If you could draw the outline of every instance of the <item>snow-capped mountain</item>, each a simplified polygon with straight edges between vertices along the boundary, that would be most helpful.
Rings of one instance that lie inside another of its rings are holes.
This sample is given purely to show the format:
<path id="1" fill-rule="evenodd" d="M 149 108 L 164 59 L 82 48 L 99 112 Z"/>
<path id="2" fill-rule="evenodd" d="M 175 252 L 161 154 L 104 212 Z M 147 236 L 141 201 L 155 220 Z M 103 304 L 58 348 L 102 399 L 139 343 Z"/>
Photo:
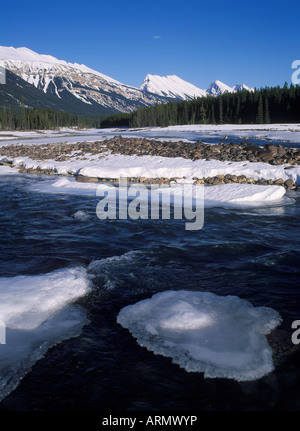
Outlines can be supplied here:
<path id="1" fill-rule="evenodd" d="M 232 93 L 243 90 L 254 91 L 244 84 L 237 84 L 233 88 L 218 80 L 211 82 L 211 83 L 207 90 L 201 89 L 183 80 L 175 75 L 160 76 L 148 74 L 145 78 L 140 88 L 141 90 L 169 98 L 183 100 L 189 100 L 195 97 L 203 97 L 209 95 L 218 96 L 225 93 L 225 92 Z"/>
<path id="2" fill-rule="evenodd" d="M 215 96 L 218 96 L 226 92 L 230 93 L 234 93 L 236 91 L 234 88 L 230 87 L 222 82 L 218 80 L 214 80 L 210 85 L 207 90 L 208 93 Z"/>
<path id="3" fill-rule="evenodd" d="M 245 84 L 237 85 L 232 88 L 220 81 L 213 81 L 207 90 L 203 90 L 175 75 L 160 76 L 148 74 L 140 88 L 129 86 L 82 64 L 66 62 L 49 55 L 39 54 L 25 47 L 19 48 L 0 46 L 0 64 L 13 75 L 9 75 L 9 85 L 0 88 L 2 96 L 2 104 L 10 102 L 13 97 L 15 102 L 21 104 L 20 97 L 25 98 L 29 107 L 38 106 L 51 106 L 81 115 L 100 115 L 119 112 L 130 112 L 141 106 L 150 106 L 159 103 L 165 103 L 171 100 L 188 100 L 209 95 L 217 96 L 227 91 L 231 93 L 244 89 L 251 91 Z M 24 81 L 38 92 L 33 92 L 28 86 L 24 86 Z M 34 94 L 34 100 L 29 96 Z M 48 97 L 43 99 L 43 94 Z"/>
<path id="4" fill-rule="evenodd" d="M 0 60 L 2 66 L 45 93 L 54 95 L 61 99 L 66 99 L 75 98 L 88 105 L 99 105 L 105 108 L 111 108 L 112 112 L 129 112 L 135 109 L 139 106 L 149 106 L 161 102 L 167 102 L 165 98 L 158 95 L 148 93 L 136 88 L 129 86 L 123 84 L 82 64 L 74 63 L 69 63 L 49 55 L 41 55 L 27 48 L 0 47 Z"/>
<path id="5" fill-rule="evenodd" d="M 247 85 L 243 84 L 237 84 L 232 88 L 236 91 L 244 91 L 242 90 L 250 91 L 254 91 L 254 89 L 253 88 L 249 88 Z"/>
<path id="6" fill-rule="evenodd" d="M 144 91 L 160 95 L 166 97 L 186 100 L 191 99 L 195 97 L 202 97 L 207 95 L 207 92 L 187 82 L 175 75 L 160 76 L 148 74 L 145 78 L 140 88 L 140 89 Z"/>

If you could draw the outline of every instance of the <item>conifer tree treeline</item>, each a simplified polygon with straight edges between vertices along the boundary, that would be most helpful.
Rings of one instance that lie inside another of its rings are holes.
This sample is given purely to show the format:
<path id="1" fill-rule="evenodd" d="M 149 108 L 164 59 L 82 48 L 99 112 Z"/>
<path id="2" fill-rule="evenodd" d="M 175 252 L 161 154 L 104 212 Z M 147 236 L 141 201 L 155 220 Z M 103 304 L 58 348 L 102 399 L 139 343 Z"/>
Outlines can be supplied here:
<path id="1" fill-rule="evenodd" d="M 24 107 L 23 104 L 21 111 L 13 113 L 10 107 L 6 108 L 4 105 L 2 112 L 0 110 L 0 130 L 27 130 L 38 129 L 42 130 L 63 127 L 99 127 L 101 119 L 98 117 L 82 117 L 62 111 L 58 111 L 50 109 L 35 108 L 29 109 Z"/>
<path id="2" fill-rule="evenodd" d="M 119 114 L 106 117 L 101 121 L 101 128 L 112 127 L 148 127 L 191 124 L 221 124 L 225 123 L 240 124 L 289 123 L 293 123 L 300 122 L 300 86 L 291 84 L 289 88 L 287 83 L 282 87 L 267 87 L 253 91 L 242 90 L 235 93 L 225 93 L 218 97 L 211 96 L 203 97 L 187 101 L 171 102 L 146 108 L 140 108 L 129 114 Z"/>
<path id="3" fill-rule="evenodd" d="M 218 97 L 210 96 L 198 98 L 188 101 L 170 102 L 166 104 L 160 104 L 146 108 L 139 108 L 130 114 L 116 114 L 105 117 L 82 117 L 65 112 L 48 109 L 36 108 L 28 109 L 22 104 L 21 110 L 17 112 L 12 112 L 11 107 L 4 106 L 0 114 L 0 130 L 15 130 L 46 129 L 62 127 L 128 127 L 132 128 L 139 127 L 148 127 L 191 124 L 221 124 L 225 123 L 240 124 L 296 123 L 300 122 L 300 85 L 286 84 L 282 87 L 268 87 L 252 92 L 244 90 L 233 93 L 225 93 Z"/>

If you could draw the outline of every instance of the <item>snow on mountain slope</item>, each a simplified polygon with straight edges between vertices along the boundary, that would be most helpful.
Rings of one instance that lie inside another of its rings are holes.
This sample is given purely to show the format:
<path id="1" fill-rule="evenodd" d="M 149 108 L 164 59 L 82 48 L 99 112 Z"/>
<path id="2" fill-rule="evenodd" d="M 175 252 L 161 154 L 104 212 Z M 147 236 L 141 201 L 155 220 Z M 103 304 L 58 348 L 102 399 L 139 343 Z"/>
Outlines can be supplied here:
<path id="1" fill-rule="evenodd" d="M 148 74 L 144 80 L 140 88 L 141 90 L 156 94 L 163 96 L 172 98 L 187 99 L 192 99 L 195 97 L 200 97 L 208 95 L 205 90 L 200 89 L 192 84 L 189 83 L 174 75 L 161 76 Z"/>
<path id="2" fill-rule="evenodd" d="M 234 88 L 230 87 L 222 82 L 218 80 L 216 80 L 211 83 L 207 90 L 207 92 L 215 96 L 218 96 L 226 92 L 230 93 L 234 93 L 236 91 Z"/>
<path id="3" fill-rule="evenodd" d="M 83 73 L 87 73 L 96 75 L 106 80 L 117 84 L 121 84 L 121 83 L 110 77 L 94 70 L 89 68 L 83 64 L 73 63 L 67 62 L 63 60 L 60 60 L 50 55 L 39 54 L 25 47 L 18 48 L 10 47 L 6 47 L 0 46 L 0 59 L 6 62 L 11 63 L 33 63 L 32 66 L 33 68 L 46 69 L 50 70 L 55 66 L 60 65 L 64 67 L 71 68 L 82 71 Z"/>
<path id="4" fill-rule="evenodd" d="M 219 81 L 213 81 L 207 90 L 203 90 L 175 75 L 160 76 L 148 74 L 139 89 L 134 87 L 123 84 L 114 79 L 84 65 L 60 60 L 51 55 L 39 54 L 25 47 L 17 48 L 0 46 L 0 61 L 2 66 L 46 94 L 54 96 L 69 104 L 75 98 L 85 106 L 89 104 L 89 110 L 99 110 L 99 106 L 111 112 L 130 112 L 141 106 L 148 106 L 167 102 L 171 99 L 188 100 L 209 95 L 217 96 L 227 91 L 231 93 L 243 88 L 251 90 L 245 84 L 237 85 L 233 88 Z"/>
<path id="5" fill-rule="evenodd" d="M 218 96 L 226 92 L 231 93 L 244 89 L 250 91 L 254 91 L 244 84 L 235 85 L 233 88 L 218 80 L 212 82 L 207 90 L 203 90 L 183 80 L 175 75 L 160 76 L 148 74 L 144 80 L 140 88 L 141 90 L 162 96 L 184 100 L 192 99 L 195 97 L 201 97 L 209 95 Z"/>
<path id="6" fill-rule="evenodd" d="M 86 104 L 91 105 L 100 105 L 106 108 L 110 108 L 115 112 L 129 112 L 134 110 L 139 106 L 146 106 L 153 105 L 159 102 L 164 102 L 168 100 L 157 95 L 145 93 L 139 89 L 125 85 L 105 75 L 91 69 L 84 65 L 75 63 L 69 63 L 49 55 L 40 55 L 27 48 L 0 47 L 0 59 L 2 66 L 9 70 L 45 93 L 51 94 L 66 100 L 70 98 L 70 94 Z"/>
<path id="7" fill-rule="evenodd" d="M 249 88 L 247 85 L 243 84 L 237 84 L 232 88 L 236 91 L 240 91 L 245 90 L 250 91 L 254 91 L 254 89 L 253 88 Z"/>

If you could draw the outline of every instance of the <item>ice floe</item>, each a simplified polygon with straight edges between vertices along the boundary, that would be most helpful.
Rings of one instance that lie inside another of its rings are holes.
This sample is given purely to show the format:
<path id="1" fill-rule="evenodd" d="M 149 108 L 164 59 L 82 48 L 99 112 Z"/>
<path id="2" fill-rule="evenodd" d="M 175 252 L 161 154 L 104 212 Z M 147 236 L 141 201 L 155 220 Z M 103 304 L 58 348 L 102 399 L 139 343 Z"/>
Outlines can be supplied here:
<path id="1" fill-rule="evenodd" d="M 63 340 L 79 334 L 83 325 L 88 321 L 84 310 L 73 304 L 78 298 L 86 294 L 91 287 L 84 268 L 77 267 L 57 270 L 47 274 L 9 277 L 0 277 L 0 321 L 4 324 L 2 328 L 5 332 L 5 343 L 0 344 L 0 401 L 9 394 L 18 384 L 25 374 L 29 372 L 34 363 L 42 357 L 50 347 Z"/>
<path id="2" fill-rule="evenodd" d="M 195 191 L 204 186 L 204 206 L 208 207 L 221 205 L 242 206 L 251 206 L 256 205 L 261 206 L 268 205 L 273 202 L 284 202 L 286 191 L 285 187 L 272 185 L 264 186 L 264 185 L 231 183 L 217 186 L 207 186 L 187 184 L 177 184 L 168 186 L 164 185 L 160 187 L 156 185 L 152 189 L 148 187 L 148 194 L 143 193 L 144 196 L 151 197 L 153 202 L 158 200 L 162 202 L 164 196 L 169 195 L 171 204 L 173 205 L 175 196 L 191 197 L 195 196 Z M 118 185 L 112 185 L 108 183 L 87 183 L 77 182 L 75 179 L 65 178 L 51 180 L 39 181 L 29 186 L 29 190 L 37 192 L 84 195 L 97 196 L 102 197 L 107 192 L 114 190 L 116 191 L 116 197 L 119 198 L 119 191 L 120 189 Z M 139 190 L 147 188 L 145 185 L 130 185 L 128 192 L 128 199 L 132 199 Z M 120 198 L 124 199 L 124 192 L 121 192 Z"/>
<path id="3" fill-rule="evenodd" d="M 128 329 L 140 345 L 157 354 L 172 358 L 173 362 L 189 372 L 204 372 L 204 377 L 213 378 L 227 378 L 239 381 L 256 380 L 273 371 L 272 350 L 267 341 L 265 335 L 269 333 L 281 323 L 281 318 L 278 312 L 268 307 L 255 307 L 247 301 L 235 296 L 219 296 L 209 292 L 182 291 L 165 291 L 157 294 L 150 298 L 125 307 L 120 311 L 117 317 L 117 323 Z"/>

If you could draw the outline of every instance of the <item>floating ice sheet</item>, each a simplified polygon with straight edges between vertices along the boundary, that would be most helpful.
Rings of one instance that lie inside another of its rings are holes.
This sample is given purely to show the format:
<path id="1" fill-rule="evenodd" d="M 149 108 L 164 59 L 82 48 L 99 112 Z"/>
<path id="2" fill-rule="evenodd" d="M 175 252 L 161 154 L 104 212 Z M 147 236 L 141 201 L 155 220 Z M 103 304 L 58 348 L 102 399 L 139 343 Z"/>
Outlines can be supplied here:
<path id="1" fill-rule="evenodd" d="M 273 202 L 279 202 L 284 203 L 288 200 L 285 196 L 286 192 L 285 188 L 281 186 L 271 185 L 241 184 L 234 183 L 225 185 L 211 186 L 205 186 L 204 189 L 204 203 L 206 207 L 222 205 L 237 206 L 250 206 L 257 205 L 261 206 L 268 205 Z M 105 183 L 85 183 L 77 182 L 75 179 L 64 178 L 59 179 L 40 181 L 30 186 L 29 190 L 36 192 L 85 195 L 96 196 L 104 196 L 106 191 L 115 190 L 118 197 L 119 187 Z M 183 192 L 184 185 L 179 184 L 170 186 L 161 186 L 157 189 L 152 190 L 148 189 L 148 194 L 154 202 L 155 200 L 162 201 L 162 196 L 171 195 L 171 202 L 172 204 L 176 195 L 188 197 L 189 194 L 194 197 L 196 189 L 203 186 L 194 186 L 190 183 Z M 130 185 L 130 195 L 133 199 L 135 191 L 138 192 L 139 185 Z"/>
<path id="2" fill-rule="evenodd" d="M 15 175 L 19 174 L 18 173 L 18 169 L 16 168 L 12 168 L 8 166 L 0 166 L 0 176 Z"/>
<path id="3" fill-rule="evenodd" d="M 84 269 L 79 267 L 57 270 L 47 274 L 31 276 L 0 277 L 0 320 L 5 324 L 6 344 L 0 344 L 0 401 L 12 391 L 18 385 L 20 380 L 28 373 L 36 361 L 41 358 L 50 347 L 63 340 L 79 334 L 83 325 L 87 322 L 86 314 L 81 308 L 71 304 L 77 299 L 88 292 L 90 284 Z"/>
<path id="4" fill-rule="evenodd" d="M 129 330 L 140 345 L 157 354 L 172 358 L 172 361 L 189 372 L 203 372 L 205 377 L 214 378 L 230 378 L 238 381 L 255 380 L 273 371 L 272 350 L 268 344 L 265 336 L 281 323 L 281 316 L 274 310 L 267 307 L 254 307 L 247 301 L 235 296 L 219 296 L 212 293 L 187 291 L 167 291 L 159 293 L 150 298 L 128 306 L 122 309 L 117 318 L 118 323 Z"/>

